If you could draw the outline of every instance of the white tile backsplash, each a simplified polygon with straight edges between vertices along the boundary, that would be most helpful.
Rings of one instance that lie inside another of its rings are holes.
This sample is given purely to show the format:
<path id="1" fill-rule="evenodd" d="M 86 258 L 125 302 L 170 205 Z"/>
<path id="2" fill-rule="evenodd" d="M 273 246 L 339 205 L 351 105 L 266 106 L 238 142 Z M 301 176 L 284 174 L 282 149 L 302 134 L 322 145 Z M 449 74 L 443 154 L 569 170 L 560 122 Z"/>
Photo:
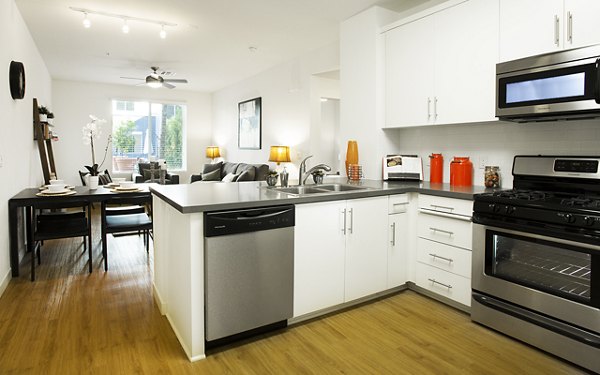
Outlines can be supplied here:
<path id="1" fill-rule="evenodd" d="M 588 120 L 517 124 L 504 122 L 431 126 L 393 130 L 389 136 L 397 148 L 396 152 L 407 154 L 417 154 L 423 158 L 425 180 L 429 180 L 429 154 L 434 153 L 442 153 L 444 157 L 444 181 L 449 183 L 449 164 L 454 156 L 469 156 L 474 166 L 474 185 L 483 185 L 484 169 L 479 169 L 479 160 L 482 156 L 487 159 L 487 165 L 498 165 L 500 168 L 502 188 L 511 188 L 513 179 L 511 174 L 513 157 L 519 154 L 568 155 L 600 156 L 600 119 Z"/>

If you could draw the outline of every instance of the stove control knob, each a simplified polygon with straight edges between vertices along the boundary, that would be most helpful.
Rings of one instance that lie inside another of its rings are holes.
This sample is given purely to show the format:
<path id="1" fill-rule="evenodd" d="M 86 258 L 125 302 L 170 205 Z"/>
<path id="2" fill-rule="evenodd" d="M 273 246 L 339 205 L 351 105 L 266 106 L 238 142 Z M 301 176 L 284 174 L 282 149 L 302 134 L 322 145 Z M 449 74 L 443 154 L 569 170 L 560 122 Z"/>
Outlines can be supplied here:
<path id="1" fill-rule="evenodd" d="M 493 212 L 496 213 L 500 211 L 501 207 L 499 205 L 492 203 L 488 205 L 489 209 Z"/>
<path id="2" fill-rule="evenodd" d="M 572 214 L 564 214 L 563 216 L 564 220 L 568 223 L 574 223 L 576 219 Z"/>
<path id="3" fill-rule="evenodd" d="M 585 224 L 589 226 L 593 226 L 596 221 L 597 220 L 593 217 L 585 216 L 583 219 Z"/>
<path id="4" fill-rule="evenodd" d="M 506 206 L 505 209 L 506 214 L 511 214 L 515 211 L 515 207 L 513 206 Z"/>

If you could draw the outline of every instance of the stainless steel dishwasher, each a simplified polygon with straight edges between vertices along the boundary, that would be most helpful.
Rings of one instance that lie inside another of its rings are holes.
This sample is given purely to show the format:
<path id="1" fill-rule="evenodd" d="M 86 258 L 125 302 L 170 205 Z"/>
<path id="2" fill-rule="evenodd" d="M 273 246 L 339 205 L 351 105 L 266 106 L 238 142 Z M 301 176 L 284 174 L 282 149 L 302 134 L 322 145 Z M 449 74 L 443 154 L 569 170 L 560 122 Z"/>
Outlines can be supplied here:
<path id="1" fill-rule="evenodd" d="M 267 330 L 287 326 L 287 319 L 293 316 L 294 240 L 295 208 L 293 205 L 267 207 L 205 213 L 205 338 L 208 348 Z"/>

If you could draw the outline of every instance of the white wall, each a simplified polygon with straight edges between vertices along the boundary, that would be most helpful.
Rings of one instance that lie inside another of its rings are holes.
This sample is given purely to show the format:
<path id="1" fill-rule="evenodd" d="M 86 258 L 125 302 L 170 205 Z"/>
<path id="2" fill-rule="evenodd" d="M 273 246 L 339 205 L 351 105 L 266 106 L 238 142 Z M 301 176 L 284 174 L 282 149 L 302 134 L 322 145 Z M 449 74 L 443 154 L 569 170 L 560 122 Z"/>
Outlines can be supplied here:
<path id="1" fill-rule="evenodd" d="M 8 244 L 8 200 L 22 189 L 32 186 L 39 186 L 43 180 L 41 165 L 36 145 L 33 140 L 32 98 L 38 98 L 40 104 L 51 106 L 51 78 L 34 42 L 13 0 L 0 0 L 0 72 L 0 112 L 2 116 L 0 123 L 0 158 L 1 162 L 0 171 L 0 237 L 0 295 L 10 279 L 10 266 Z M 24 62 L 26 81 L 25 99 L 14 101 L 10 95 L 8 73 L 11 60 Z"/>
<path id="2" fill-rule="evenodd" d="M 51 109 L 55 115 L 55 130 L 59 135 L 59 141 L 54 144 L 55 158 L 58 176 L 70 184 L 81 185 L 78 170 L 85 171 L 84 165 L 91 165 L 91 154 L 90 147 L 83 144 L 82 137 L 82 127 L 89 122 L 89 115 L 92 114 L 107 121 L 102 128 L 102 139 L 96 143 L 96 159 L 99 164 L 102 159 L 107 137 L 112 128 L 111 119 L 111 99 L 140 100 L 155 100 L 165 102 L 186 104 L 187 108 L 187 124 L 185 132 L 187 151 L 187 170 L 175 172 L 179 174 L 181 183 L 188 183 L 190 174 L 199 172 L 205 160 L 205 147 L 211 144 L 211 98 L 209 94 L 188 91 L 178 88 L 172 90 L 147 88 L 147 87 L 56 80 L 53 84 L 53 94 L 54 102 Z M 112 170 L 112 159 L 109 154 L 102 168 Z"/>
<path id="3" fill-rule="evenodd" d="M 334 43 L 302 56 L 293 61 L 282 64 L 213 94 L 213 142 L 221 147 L 223 159 L 235 162 L 258 163 L 268 163 L 270 145 L 289 145 L 292 150 L 292 163 L 288 163 L 287 168 L 290 173 L 290 179 L 297 179 L 298 165 L 301 159 L 308 155 L 314 155 L 309 165 L 320 163 L 323 156 L 316 147 L 311 147 L 311 128 L 315 121 L 320 121 L 320 115 L 313 119 L 310 108 L 320 108 L 320 99 L 317 91 L 311 85 L 311 76 L 316 73 L 338 69 L 339 62 L 338 43 Z M 238 150 L 237 133 L 238 102 L 262 96 L 262 150 Z M 269 163 L 274 167 L 274 163 Z"/>
<path id="4" fill-rule="evenodd" d="M 383 76 L 382 39 L 379 34 L 379 28 L 397 19 L 398 14 L 379 7 L 373 7 L 345 21 L 341 25 L 340 56 L 341 97 L 340 110 L 341 136 L 339 140 L 342 153 L 339 169 L 344 171 L 344 166 L 347 140 L 356 140 L 358 144 L 359 156 L 359 162 L 363 167 L 363 172 L 366 178 L 373 179 L 381 179 L 381 160 L 389 146 L 388 134 L 381 130 L 383 122 L 384 85 Z"/>
<path id="5" fill-rule="evenodd" d="M 442 153 L 444 157 L 444 182 L 449 182 L 449 164 L 453 156 L 469 156 L 474 163 L 474 185 L 483 185 L 483 169 L 478 168 L 480 159 L 484 157 L 486 165 L 499 165 L 501 173 L 501 187 L 512 188 L 512 167 L 513 157 L 517 154 L 574 155 L 596 156 L 600 154 L 600 119 L 590 120 L 516 124 L 503 122 L 480 124 L 446 125 L 394 130 L 388 131 L 398 144 L 397 152 L 419 155 L 423 157 L 425 179 L 429 181 L 429 159 L 426 157 L 432 153 Z"/>

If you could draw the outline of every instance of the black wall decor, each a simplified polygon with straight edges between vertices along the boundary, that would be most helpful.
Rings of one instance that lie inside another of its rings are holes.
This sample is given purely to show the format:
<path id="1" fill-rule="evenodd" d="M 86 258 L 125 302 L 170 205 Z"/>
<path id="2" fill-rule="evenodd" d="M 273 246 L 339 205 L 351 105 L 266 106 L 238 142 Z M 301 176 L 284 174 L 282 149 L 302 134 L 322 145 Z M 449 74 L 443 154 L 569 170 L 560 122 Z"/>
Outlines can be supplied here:
<path id="1" fill-rule="evenodd" d="M 23 99 L 25 95 L 25 72 L 23 63 L 15 61 L 11 61 L 9 71 L 9 80 L 11 95 L 13 99 Z"/>

